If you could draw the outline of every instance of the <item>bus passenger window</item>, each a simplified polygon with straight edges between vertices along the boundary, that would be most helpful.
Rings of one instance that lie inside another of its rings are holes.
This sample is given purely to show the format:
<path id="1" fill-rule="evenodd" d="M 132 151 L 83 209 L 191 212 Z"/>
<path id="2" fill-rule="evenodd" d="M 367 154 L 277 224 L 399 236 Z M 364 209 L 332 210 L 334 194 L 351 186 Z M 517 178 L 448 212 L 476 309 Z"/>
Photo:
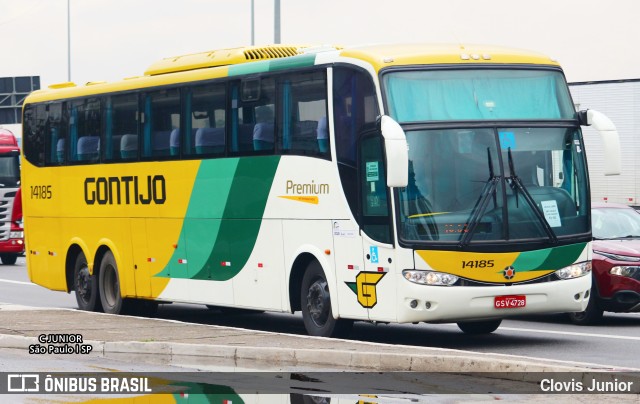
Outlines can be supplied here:
<path id="1" fill-rule="evenodd" d="M 142 154 L 143 157 L 166 157 L 171 155 L 170 150 L 170 137 L 173 130 L 180 128 L 180 111 L 181 107 L 180 100 L 180 90 L 174 89 L 163 90 L 150 93 L 146 95 L 144 103 L 144 132 Z"/>
<path id="2" fill-rule="evenodd" d="M 275 81 L 273 77 L 266 77 L 258 80 L 252 78 L 251 91 L 243 95 L 251 97 L 240 97 L 239 90 L 239 82 L 232 83 L 232 101 L 230 137 L 230 152 L 246 154 L 267 154 L 274 150 L 276 110 L 274 102 L 276 98 L 275 87 Z M 259 91 L 254 87 L 259 85 Z"/>
<path id="3" fill-rule="evenodd" d="M 274 116 L 272 106 L 268 105 L 266 106 L 260 106 L 255 108 L 256 123 L 253 132 L 253 140 L 254 150 L 258 151 L 267 150 L 273 150 L 274 146 Z"/>
<path id="4" fill-rule="evenodd" d="M 69 144 L 72 161 L 77 162 L 95 162 L 99 161 L 100 153 L 100 138 L 102 126 L 101 120 L 102 116 L 101 109 L 101 100 L 97 98 L 88 99 L 77 101 L 71 103 L 71 112 L 69 122 L 69 136 L 70 140 Z"/>
<path id="5" fill-rule="evenodd" d="M 45 136 L 45 151 L 46 149 L 45 162 L 48 165 L 57 165 L 65 163 L 65 139 L 66 133 L 63 129 L 62 120 L 62 103 L 55 103 L 47 105 L 48 113 Z"/>
<path id="6" fill-rule="evenodd" d="M 106 123 L 105 138 L 103 150 L 103 158 L 107 161 L 117 161 L 125 159 L 137 158 L 137 141 L 139 108 L 138 107 L 138 95 L 134 93 L 113 96 L 109 97 L 106 102 Z M 124 136 L 134 137 L 124 140 Z M 132 143 L 135 148 L 132 149 Z"/>
<path id="7" fill-rule="evenodd" d="M 283 103 L 283 120 L 279 130 L 282 141 L 281 149 L 290 154 L 317 155 L 328 152 L 328 128 L 326 119 L 327 113 L 327 94 L 326 73 L 323 69 L 316 71 L 286 75 L 280 87 Z"/>
<path id="8" fill-rule="evenodd" d="M 172 154 L 183 146 L 183 155 L 224 155 L 226 147 L 226 83 L 210 85 L 187 87 L 184 92 L 185 102 L 185 132 L 188 136 L 172 133 L 171 146 Z M 185 137 L 180 140 L 179 135 Z"/>

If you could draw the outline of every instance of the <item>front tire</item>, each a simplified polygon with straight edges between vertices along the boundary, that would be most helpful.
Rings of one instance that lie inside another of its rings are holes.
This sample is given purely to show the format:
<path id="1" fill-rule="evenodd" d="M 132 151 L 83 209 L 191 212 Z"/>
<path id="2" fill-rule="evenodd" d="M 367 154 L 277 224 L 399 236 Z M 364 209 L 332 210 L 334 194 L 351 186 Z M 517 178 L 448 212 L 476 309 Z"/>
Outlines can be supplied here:
<path id="1" fill-rule="evenodd" d="M 301 289 L 301 304 L 303 321 L 308 334 L 313 336 L 330 337 L 343 337 L 348 335 L 353 325 L 353 321 L 344 319 L 334 319 L 332 315 L 330 292 L 327 281 L 321 266 L 317 261 L 313 261 L 308 266 L 303 277 Z"/>
<path id="2" fill-rule="evenodd" d="M 501 318 L 497 320 L 489 320 L 473 322 L 461 322 L 457 323 L 458 327 L 466 334 L 471 334 L 475 335 L 482 334 L 488 334 L 493 332 L 498 329 L 502 321 Z"/>
<path id="3" fill-rule="evenodd" d="M 1 259 L 3 265 L 15 265 L 16 262 L 19 255 L 15 254 L 5 253 L 7 254 L 0 254 L 0 261 Z"/>
<path id="4" fill-rule="evenodd" d="M 98 280 L 95 274 L 90 274 L 86 258 L 83 252 L 80 252 L 76 259 L 74 267 L 73 286 L 78 306 L 80 310 L 89 311 L 101 311 L 100 301 L 98 295 L 98 288 L 97 286 Z"/>
<path id="5" fill-rule="evenodd" d="M 105 313 L 114 314 L 120 314 L 123 309 L 123 299 L 120 292 L 119 276 L 115 259 L 111 251 L 105 253 L 100 264 L 99 279 L 99 290 L 100 300 Z"/>
<path id="6" fill-rule="evenodd" d="M 596 324 L 600 322 L 603 316 L 603 310 L 599 307 L 596 296 L 592 294 L 589 299 L 589 301 L 585 310 L 581 312 L 575 312 L 569 313 L 570 320 L 573 324 L 580 325 L 592 325 Z M 592 292 L 596 289 L 592 288 Z"/>

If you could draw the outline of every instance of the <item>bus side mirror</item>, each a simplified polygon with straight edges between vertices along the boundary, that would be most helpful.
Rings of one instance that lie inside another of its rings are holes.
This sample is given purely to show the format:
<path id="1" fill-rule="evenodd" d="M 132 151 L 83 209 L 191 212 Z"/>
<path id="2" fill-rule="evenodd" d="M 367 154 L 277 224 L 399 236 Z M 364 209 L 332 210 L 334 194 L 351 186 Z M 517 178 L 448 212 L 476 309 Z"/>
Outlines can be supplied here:
<path id="1" fill-rule="evenodd" d="M 387 187 L 406 187 L 408 183 L 408 147 L 405 134 L 402 128 L 395 120 L 385 115 L 380 118 L 380 129 L 384 140 L 386 160 Z"/>
<path id="2" fill-rule="evenodd" d="M 590 109 L 578 112 L 580 124 L 584 126 L 593 126 L 599 133 L 603 142 L 604 160 L 604 175 L 619 175 L 621 172 L 621 154 L 619 136 L 616 128 L 613 122 L 605 115 L 595 110 Z"/>

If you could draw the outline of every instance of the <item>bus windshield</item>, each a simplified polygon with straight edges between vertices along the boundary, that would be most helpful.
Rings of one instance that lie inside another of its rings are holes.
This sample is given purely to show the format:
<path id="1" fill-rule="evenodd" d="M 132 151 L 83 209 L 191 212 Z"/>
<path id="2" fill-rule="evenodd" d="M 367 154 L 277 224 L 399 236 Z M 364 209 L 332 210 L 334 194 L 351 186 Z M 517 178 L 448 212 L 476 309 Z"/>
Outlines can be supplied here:
<path id="1" fill-rule="evenodd" d="M 20 177 L 19 158 L 17 154 L 16 153 L 8 154 L 0 155 L 0 188 L 14 188 L 20 185 Z"/>
<path id="2" fill-rule="evenodd" d="M 389 113 L 398 122 L 468 120 L 541 119 L 574 119 L 575 111 L 563 76 L 559 71 L 540 69 L 486 69 L 428 70 L 392 71 L 383 76 Z"/>
<path id="3" fill-rule="evenodd" d="M 588 233 L 587 188 L 586 169 L 578 129 L 571 127 L 475 127 L 471 129 L 434 129 L 412 130 L 406 132 L 409 149 L 409 182 L 407 187 L 400 190 L 401 238 L 408 241 L 452 242 L 463 246 L 472 242 L 533 239 L 555 241 L 560 237 Z"/>

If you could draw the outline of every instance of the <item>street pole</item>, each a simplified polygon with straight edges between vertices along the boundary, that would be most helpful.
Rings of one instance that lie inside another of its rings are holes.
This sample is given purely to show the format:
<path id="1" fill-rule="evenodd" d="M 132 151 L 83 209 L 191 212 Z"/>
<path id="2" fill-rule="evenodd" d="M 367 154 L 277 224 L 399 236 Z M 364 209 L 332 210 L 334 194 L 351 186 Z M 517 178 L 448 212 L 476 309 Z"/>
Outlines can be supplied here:
<path id="1" fill-rule="evenodd" d="M 280 35 L 280 0 L 274 0 L 274 43 L 279 45 L 281 40 Z"/>
<path id="2" fill-rule="evenodd" d="M 254 5 L 255 0 L 251 0 L 251 45 L 254 46 L 255 44 L 255 3 Z"/>
<path id="3" fill-rule="evenodd" d="M 71 44 L 70 23 L 70 0 L 67 0 L 67 21 L 68 53 L 68 82 L 71 82 Z"/>

